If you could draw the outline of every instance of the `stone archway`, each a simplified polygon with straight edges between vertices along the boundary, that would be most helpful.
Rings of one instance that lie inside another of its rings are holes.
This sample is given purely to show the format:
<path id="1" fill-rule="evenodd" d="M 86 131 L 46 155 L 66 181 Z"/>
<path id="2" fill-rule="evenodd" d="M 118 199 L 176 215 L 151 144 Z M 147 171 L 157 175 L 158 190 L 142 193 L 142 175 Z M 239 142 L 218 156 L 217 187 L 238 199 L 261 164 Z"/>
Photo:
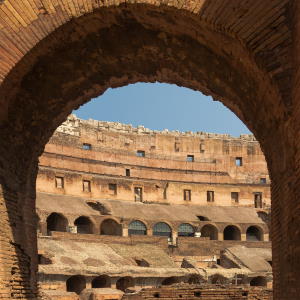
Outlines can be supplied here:
<path id="1" fill-rule="evenodd" d="M 103 235 L 109 235 L 122 236 L 122 225 L 116 222 L 115 220 L 111 219 L 106 219 L 101 223 L 100 228 L 100 234 Z"/>
<path id="2" fill-rule="evenodd" d="M 79 275 L 76 275 L 69 277 L 66 282 L 66 290 L 69 292 L 75 292 L 76 294 L 80 294 L 86 287 L 86 280 L 84 276 Z"/>
<path id="3" fill-rule="evenodd" d="M 68 221 L 66 217 L 61 214 L 57 213 L 51 213 L 47 218 L 46 223 L 47 221 L 47 232 L 50 233 L 51 231 L 55 231 L 66 232 L 68 228 Z"/>
<path id="4" fill-rule="evenodd" d="M 77 228 L 77 233 L 82 234 L 92 234 L 93 232 L 93 227 L 94 227 L 92 222 L 89 217 L 83 216 L 79 216 L 74 222 L 74 224 Z"/>
<path id="5" fill-rule="evenodd" d="M 229 225 L 225 227 L 223 233 L 224 240 L 237 240 L 235 241 L 241 240 L 241 232 L 239 228 L 237 226 L 233 225 Z"/>
<path id="6" fill-rule="evenodd" d="M 297 146 L 300 140 L 299 108 L 300 104 L 299 66 L 300 26 L 295 26 L 300 20 L 300 10 L 298 1 L 276 0 L 271 3 L 255 0 L 249 5 L 242 0 L 213 2 L 196 0 L 183 3 L 179 1 L 158 1 L 142 0 L 135 4 L 111 1 L 106 2 L 87 0 L 79 7 L 76 0 L 70 0 L 67 5 L 49 0 L 44 6 L 24 5 L 22 0 L 9 1 L 5 0 L 0 3 L 1 36 L 0 95 L 0 168 L 1 202 L 1 242 L 3 258 L 10 253 L 10 260 L 1 259 L 0 263 L 8 270 L 15 271 L 0 274 L 3 297 L 20 298 L 31 298 L 36 294 L 36 273 L 37 263 L 36 252 L 35 183 L 38 157 L 42 152 L 45 144 L 55 129 L 72 110 L 90 99 L 101 94 L 109 87 L 115 87 L 139 81 L 157 81 L 173 83 L 202 91 L 221 101 L 238 115 L 256 135 L 266 156 L 272 181 L 273 216 L 272 227 L 275 299 L 297 299 L 300 288 L 297 283 L 300 266 L 297 231 L 300 221 L 298 209 L 300 156 Z"/>

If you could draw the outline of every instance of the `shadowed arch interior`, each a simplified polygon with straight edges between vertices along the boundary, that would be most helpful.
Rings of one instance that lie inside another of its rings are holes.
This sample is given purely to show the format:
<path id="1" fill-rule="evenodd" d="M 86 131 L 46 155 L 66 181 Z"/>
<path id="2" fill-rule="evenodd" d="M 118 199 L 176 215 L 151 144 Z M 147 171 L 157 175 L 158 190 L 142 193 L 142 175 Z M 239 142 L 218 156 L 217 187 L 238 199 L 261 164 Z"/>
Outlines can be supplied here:
<path id="1" fill-rule="evenodd" d="M 111 219 L 107 219 L 103 221 L 100 226 L 100 234 L 103 235 L 112 235 L 121 236 L 122 234 L 122 228 L 121 224 L 117 223 L 115 220 Z"/>
<path id="2" fill-rule="evenodd" d="M 76 275 L 69 277 L 66 282 L 66 290 L 69 292 L 75 292 L 76 294 L 80 294 L 86 287 L 86 281 L 84 276 L 79 275 Z"/>
<path id="3" fill-rule="evenodd" d="M 241 240 L 241 233 L 239 228 L 233 225 L 228 225 L 224 230 L 224 240 Z"/>
<path id="4" fill-rule="evenodd" d="M 252 278 L 250 282 L 250 286 L 265 286 L 267 285 L 267 281 L 265 277 L 261 276 L 257 276 L 257 277 Z"/>
<path id="5" fill-rule="evenodd" d="M 93 225 L 89 217 L 83 216 L 79 216 L 74 222 L 74 224 L 77 228 L 77 233 L 82 234 L 92 234 L 93 232 Z"/>
<path id="6" fill-rule="evenodd" d="M 204 225 L 201 229 L 201 236 L 203 237 L 207 237 L 211 240 L 218 240 L 218 230 L 215 226 L 210 224 L 208 224 Z"/>
<path id="7" fill-rule="evenodd" d="M 62 214 L 56 213 L 51 213 L 47 218 L 46 223 L 47 221 L 47 232 L 55 231 L 66 232 L 68 227 L 68 220 Z"/>
<path id="8" fill-rule="evenodd" d="M 107 288 L 111 287 L 111 278 L 109 276 L 105 275 L 100 275 L 102 276 L 99 276 L 93 279 L 91 284 L 92 288 Z"/>
<path id="9" fill-rule="evenodd" d="M 127 277 L 122 277 L 117 280 L 116 284 L 116 288 L 120 290 L 125 292 L 127 288 L 134 287 L 135 285 L 135 283 L 133 278 L 129 276 L 125 276 Z"/>
<path id="10" fill-rule="evenodd" d="M 259 227 L 255 226 L 250 226 L 249 228 L 248 226 L 246 233 L 246 237 L 247 241 L 262 241 L 263 239 L 263 232 Z"/>

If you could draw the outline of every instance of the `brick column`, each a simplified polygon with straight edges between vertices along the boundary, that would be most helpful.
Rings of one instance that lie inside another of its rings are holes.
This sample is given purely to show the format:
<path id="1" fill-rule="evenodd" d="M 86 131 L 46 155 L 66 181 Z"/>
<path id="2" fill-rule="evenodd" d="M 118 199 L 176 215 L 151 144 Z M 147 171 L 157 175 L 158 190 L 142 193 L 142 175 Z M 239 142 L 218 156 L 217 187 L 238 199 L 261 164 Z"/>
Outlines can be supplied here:
<path id="1" fill-rule="evenodd" d="M 36 297 L 37 291 L 36 281 L 37 271 L 37 248 L 36 231 L 38 219 L 35 210 L 35 180 L 36 170 L 30 174 L 23 174 L 19 178 L 15 164 L 7 162 L 7 168 L 0 169 L 0 252 L 0 299 L 32 299 Z M 28 171 L 28 168 L 23 168 Z"/>

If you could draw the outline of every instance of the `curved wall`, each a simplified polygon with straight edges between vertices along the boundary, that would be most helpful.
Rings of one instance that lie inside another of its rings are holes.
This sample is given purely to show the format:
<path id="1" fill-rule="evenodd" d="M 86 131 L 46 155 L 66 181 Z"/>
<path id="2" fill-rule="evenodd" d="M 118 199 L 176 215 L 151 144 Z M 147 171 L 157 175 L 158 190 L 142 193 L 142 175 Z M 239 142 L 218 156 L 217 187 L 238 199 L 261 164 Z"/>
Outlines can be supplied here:
<path id="1" fill-rule="evenodd" d="M 72 115 L 57 130 L 47 145 L 43 154 L 40 158 L 39 172 L 37 182 L 37 191 L 42 192 L 80 196 L 87 198 L 166 203 L 229 206 L 233 205 L 248 206 L 266 207 L 270 206 L 270 194 L 269 177 L 265 160 L 258 143 L 252 135 L 244 135 L 238 138 L 227 135 L 213 134 L 200 132 L 194 133 L 190 132 L 182 133 L 175 131 L 153 131 L 140 126 L 136 128 L 124 124 L 91 120 L 85 121 Z"/>

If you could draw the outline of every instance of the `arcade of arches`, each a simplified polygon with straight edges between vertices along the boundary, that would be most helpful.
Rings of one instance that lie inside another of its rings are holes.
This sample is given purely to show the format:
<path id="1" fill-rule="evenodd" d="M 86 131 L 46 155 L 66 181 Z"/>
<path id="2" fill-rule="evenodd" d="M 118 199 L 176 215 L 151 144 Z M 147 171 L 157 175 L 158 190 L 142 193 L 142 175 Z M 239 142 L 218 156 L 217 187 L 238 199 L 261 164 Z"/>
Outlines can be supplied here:
<path id="1" fill-rule="evenodd" d="M 39 1 L 1 0 L 0 5 L 1 41 L 0 60 L 0 140 L 1 230 L 1 257 L 0 292 L 1 298 L 34 298 L 37 293 L 37 264 L 35 198 L 35 182 L 37 174 L 38 158 L 57 126 L 63 122 L 73 109 L 104 92 L 107 88 L 120 86 L 139 81 L 151 82 L 156 81 L 172 83 L 202 91 L 221 101 L 239 116 L 256 136 L 266 157 L 272 182 L 272 226 L 274 289 L 274 300 L 298 299 L 300 291 L 298 282 L 300 266 L 299 233 L 300 216 L 299 212 L 300 154 L 300 70 L 299 66 L 300 30 L 300 5 L 298 0 L 250 1 L 213 1 L 209 0 L 179 1 L 142 0 L 136 1 L 107 1 L 77 0 L 62 2 L 50 0 L 38 5 Z M 74 285 L 74 280 L 69 282 L 70 290 Z M 233 230 L 228 230 L 228 235 L 233 234 Z"/>

